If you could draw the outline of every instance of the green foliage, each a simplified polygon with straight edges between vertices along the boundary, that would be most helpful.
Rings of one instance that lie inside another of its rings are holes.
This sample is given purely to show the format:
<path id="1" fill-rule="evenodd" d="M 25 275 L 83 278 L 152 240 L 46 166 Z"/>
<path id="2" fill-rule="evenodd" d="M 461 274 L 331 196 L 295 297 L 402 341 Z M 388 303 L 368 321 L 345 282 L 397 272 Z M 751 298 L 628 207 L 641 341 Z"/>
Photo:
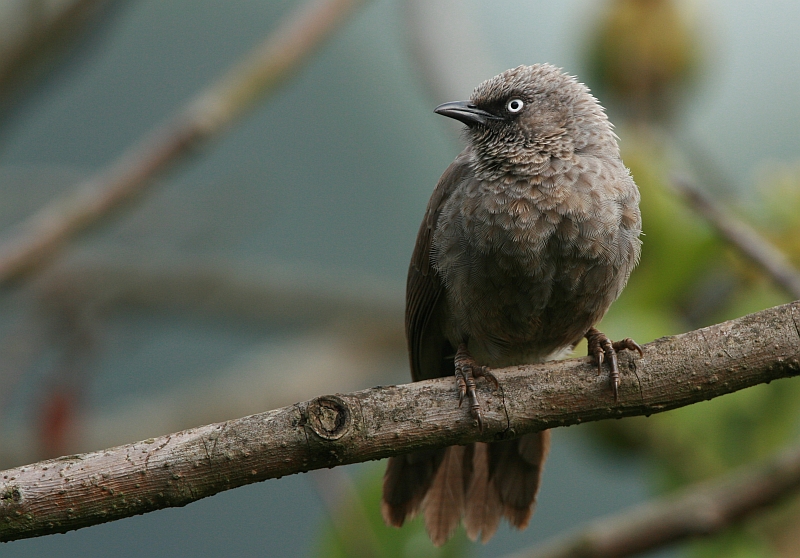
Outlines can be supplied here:
<path id="1" fill-rule="evenodd" d="M 672 334 L 736 317 L 789 301 L 787 295 L 780 291 L 769 278 L 720 239 L 670 189 L 666 182 L 673 166 L 666 149 L 645 132 L 625 130 L 633 146 L 623 154 L 641 191 L 644 229 L 643 258 L 621 299 L 616 303 L 601 327 L 615 338 L 630 336 L 645 342 L 662 335 Z M 664 491 L 725 473 L 735 467 L 763 459 L 797 438 L 800 433 L 800 382 L 784 380 L 654 416 L 599 423 L 591 427 L 601 441 L 651 458 L 655 489 Z M 773 168 L 749 199 L 739 216 L 760 230 L 794 261 L 800 263 L 800 165 Z M 699 556 L 776 556 L 769 532 L 736 528 L 708 541 L 691 545 L 692 554 Z M 796 526 L 800 519 L 796 517 L 786 523 Z"/>
<path id="2" fill-rule="evenodd" d="M 800 267 L 800 196 L 800 161 L 791 164 L 765 163 L 756 174 L 760 179 L 755 189 L 757 196 L 754 203 L 747 204 L 748 214 L 759 229 L 765 234 L 793 261 L 796 266 Z"/>
<path id="3" fill-rule="evenodd" d="M 668 118 L 679 97 L 676 93 L 685 89 L 701 64 L 701 56 L 697 39 L 693 32 L 693 26 L 676 2 L 669 0 L 610 0 L 606 5 L 586 46 L 591 85 L 601 96 L 619 104 L 632 117 L 639 120 Z"/>
<path id="4" fill-rule="evenodd" d="M 698 541 L 690 545 L 693 553 L 700 556 L 735 558 L 777 558 L 779 555 L 757 536 L 740 530 L 735 530 L 709 540 Z"/>
<path id="5" fill-rule="evenodd" d="M 327 558 L 356 558 L 360 557 L 405 558 L 458 558 L 469 556 L 471 546 L 463 531 L 459 530 L 453 538 L 440 548 L 433 546 L 428 537 L 421 517 L 416 518 L 399 529 L 386 527 L 380 514 L 382 478 L 386 463 L 381 461 L 367 464 L 361 468 L 355 491 L 350 498 L 343 499 L 335 513 L 337 517 L 334 523 L 329 516 L 319 541 L 317 556 Z"/>
<path id="6" fill-rule="evenodd" d="M 684 309 L 691 305 L 695 286 L 701 283 L 715 270 L 726 266 L 726 253 L 708 225 L 686 208 L 667 185 L 670 163 L 666 148 L 644 130 L 632 128 L 625 130 L 626 144 L 632 146 L 624 150 L 623 156 L 641 192 L 641 209 L 643 217 L 642 258 L 622 296 L 612 307 L 602 326 L 612 337 L 631 336 L 635 335 L 640 342 L 646 342 L 660 336 L 678 333 L 688 328 Z"/>

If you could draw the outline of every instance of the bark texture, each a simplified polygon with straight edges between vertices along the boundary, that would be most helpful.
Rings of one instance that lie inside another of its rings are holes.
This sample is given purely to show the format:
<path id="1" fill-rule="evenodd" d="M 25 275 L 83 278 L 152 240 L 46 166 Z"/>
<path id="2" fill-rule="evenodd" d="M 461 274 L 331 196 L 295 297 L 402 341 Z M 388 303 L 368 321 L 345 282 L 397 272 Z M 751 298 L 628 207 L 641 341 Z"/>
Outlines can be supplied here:
<path id="1" fill-rule="evenodd" d="M 584 358 L 496 370 L 501 389 L 491 392 L 491 383 L 478 383 L 484 414 L 484 429 L 480 431 L 466 408 L 459 408 L 453 379 L 445 378 L 397 386 L 377 387 L 348 394 L 331 395 L 260 414 L 188 430 L 98 452 L 58 458 L 0 472 L 0 542 L 67 531 L 169 507 L 183 506 L 206 496 L 254 482 L 320 468 L 383 458 L 415 450 L 511 438 L 543 429 L 601 419 L 650 414 L 684 406 L 772 380 L 800 374 L 800 301 L 673 337 L 662 338 L 644 346 L 644 357 L 620 355 L 621 381 L 619 400 L 616 404 L 606 375 L 597 375 L 596 367 Z"/>

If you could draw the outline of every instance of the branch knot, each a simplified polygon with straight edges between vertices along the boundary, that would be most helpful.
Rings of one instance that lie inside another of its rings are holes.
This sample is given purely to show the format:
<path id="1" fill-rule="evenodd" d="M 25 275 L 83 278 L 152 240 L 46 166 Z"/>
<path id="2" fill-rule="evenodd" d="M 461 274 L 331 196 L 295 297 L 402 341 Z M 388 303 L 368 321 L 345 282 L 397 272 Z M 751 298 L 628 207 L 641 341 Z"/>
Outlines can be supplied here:
<path id="1" fill-rule="evenodd" d="M 340 397 L 333 395 L 317 397 L 309 403 L 306 412 L 307 419 L 306 423 L 313 433 L 323 440 L 338 440 L 349 432 L 352 421 L 349 405 Z"/>

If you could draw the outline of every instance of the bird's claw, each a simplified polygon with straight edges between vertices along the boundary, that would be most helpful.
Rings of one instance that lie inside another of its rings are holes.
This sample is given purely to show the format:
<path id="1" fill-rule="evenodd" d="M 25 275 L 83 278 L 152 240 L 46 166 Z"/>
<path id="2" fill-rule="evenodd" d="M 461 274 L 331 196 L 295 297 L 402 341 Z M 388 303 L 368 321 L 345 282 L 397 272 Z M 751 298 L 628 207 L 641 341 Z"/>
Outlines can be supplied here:
<path id="1" fill-rule="evenodd" d="M 602 374 L 604 359 L 604 352 L 601 346 L 598 344 L 593 353 L 591 349 L 590 350 L 589 355 L 594 357 L 596 361 L 598 369 L 597 374 L 598 375 Z"/>
<path id="2" fill-rule="evenodd" d="M 643 357 L 643 351 L 642 347 L 631 338 L 625 338 L 624 340 L 618 341 L 612 343 L 613 349 L 618 352 L 622 350 L 633 350 L 637 351 L 640 357 Z"/>
<path id="3" fill-rule="evenodd" d="M 588 350 L 589 356 L 595 358 L 598 369 L 598 375 L 602 373 L 604 363 L 608 361 L 609 369 L 609 379 L 611 384 L 615 402 L 618 401 L 619 395 L 620 377 L 617 352 L 624 350 L 634 350 L 638 352 L 640 356 L 643 356 L 643 350 L 636 342 L 629 338 L 614 342 L 610 341 L 607 336 L 595 328 L 590 328 L 585 336 L 588 342 Z"/>
<path id="4" fill-rule="evenodd" d="M 469 353 L 465 345 L 461 344 L 455 356 L 455 371 L 456 383 L 459 396 L 459 406 L 461 408 L 465 395 L 469 401 L 470 414 L 477 422 L 479 428 L 482 432 L 484 423 L 481 411 L 481 406 L 476 391 L 476 387 L 475 380 L 482 377 L 488 379 L 498 390 L 499 384 L 497 379 L 488 367 L 477 365 Z"/>
<path id="5" fill-rule="evenodd" d="M 459 409 L 462 405 L 463 399 L 467 392 L 467 388 L 464 371 L 456 367 L 455 375 L 456 379 L 456 383 L 458 392 Z"/>

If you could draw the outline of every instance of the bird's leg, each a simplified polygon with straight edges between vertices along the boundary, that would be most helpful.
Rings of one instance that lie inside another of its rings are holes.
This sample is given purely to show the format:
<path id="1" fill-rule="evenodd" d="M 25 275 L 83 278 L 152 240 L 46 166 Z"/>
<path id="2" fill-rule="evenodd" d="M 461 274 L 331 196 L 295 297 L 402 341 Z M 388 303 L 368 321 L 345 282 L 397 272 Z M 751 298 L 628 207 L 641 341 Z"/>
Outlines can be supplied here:
<path id="1" fill-rule="evenodd" d="M 483 422 L 480 405 L 475 389 L 476 388 L 475 379 L 483 377 L 490 381 L 494 384 L 495 388 L 499 388 L 499 383 L 488 367 L 478 365 L 469 352 L 465 343 L 460 343 L 454 359 L 456 383 L 459 395 L 459 407 L 461 406 L 465 394 L 469 400 L 471 416 L 477 420 L 480 430 L 483 430 Z"/>
<path id="2" fill-rule="evenodd" d="M 623 350 L 634 350 L 638 352 L 640 356 L 643 356 L 642 348 L 634 341 L 630 338 L 626 338 L 620 341 L 615 342 L 611 342 L 605 334 L 593 327 L 585 334 L 588 344 L 588 355 L 596 360 L 598 368 L 598 375 L 602 373 L 604 361 L 608 361 L 610 369 L 610 381 L 612 385 L 615 403 L 618 399 L 618 392 L 620 381 L 617 352 Z"/>

